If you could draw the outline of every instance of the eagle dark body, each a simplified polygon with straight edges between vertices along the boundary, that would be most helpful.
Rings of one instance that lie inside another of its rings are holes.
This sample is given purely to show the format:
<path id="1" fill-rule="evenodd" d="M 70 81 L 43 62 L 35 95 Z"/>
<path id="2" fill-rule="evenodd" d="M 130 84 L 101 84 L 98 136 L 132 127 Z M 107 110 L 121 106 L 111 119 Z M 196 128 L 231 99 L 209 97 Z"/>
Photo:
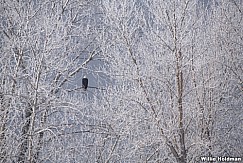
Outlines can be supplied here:
<path id="1" fill-rule="evenodd" d="M 85 75 L 82 80 L 82 87 L 86 90 L 88 86 L 88 80 Z"/>

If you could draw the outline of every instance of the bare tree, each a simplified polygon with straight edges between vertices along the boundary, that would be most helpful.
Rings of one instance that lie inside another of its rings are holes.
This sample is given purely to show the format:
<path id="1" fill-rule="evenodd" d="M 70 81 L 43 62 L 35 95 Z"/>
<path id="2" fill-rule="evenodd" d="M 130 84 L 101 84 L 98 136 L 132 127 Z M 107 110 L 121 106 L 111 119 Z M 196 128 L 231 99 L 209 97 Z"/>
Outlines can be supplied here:
<path id="1" fill-rule="evenodd" d="M 73 97 L 76 93 L 77 88 L 81 88 L 81 79 L 85 69 L 89 68 L 89 63 L 94 60 L 99 53 L 99 46 L 96 41 L 100 34 L 98 26 L 102 22 L 97 22 L 92 18 L 97 17 L 99 4 L 92 1 L 70 1 L 65 1 L 1 1 L 1 57 L 0 61 L 1 65 L 1 126 L 0 130 L 1 138 L 1 161 L 6 162 L 14 161 L 21 162 L 39 162 L 53 158 L 56 153 L 49 154 L 47 149 L 53 150 L 50 142 L 67 134 L 60 132 L 66 130 L 64 124 L 69 125 L 69 118 L 64 115 L 66 120 L 62 122 L 55 119 L 60 117 L 64 111 L 70 112 L 72 116 L 82 111 L 77 109 L 82 103 L 81 99 Z M 55 147 L 61 147 L 60 142 Z M 82 96 L 82 90 L 78 89 Z M 73 102 L 80 99 L 80 102 Z"/>
<path id="2" fill-rule="evenodd" d="M 219 40 L 219 33 L 218 29 L 222 22 L 214 21 L 219 19 L 218 10 L 223 10 L 224 7 L 229 8 L 233 7 L 233 4 L 226 6 L 220 3 L 199 3 L 196 1 L 188 0 L 186 1 L 156 1 L 145 3 L 140 3 L 136 1 L 127 1 L 108 3 L 104 5 L 107 17 L 110 23 L 109 27 L 109 40 L 111 45 L 107 45 L 103 52 L 106 54 L 110 69 L 109 73 L 117 84 L 111 96 L 115 95 L 115 99 L 111 98 L 110 103 L 114 105 L 114 111 L 110 111 L 116 119 L 113 118 L 113 123 L 117 123 L 120 128 L 127 128 L 124 132 L 117 131 L 121 142 L 127 142 L 127 146 L 123 143 L 117 146 L 117 153 L 114 153 L 114 161 L 119 153 L 120 147 L 130 152 L 124 154 L 123 157 L 130 156 L 129 159 L 143 162 L 147 162 L 153 160 L 164 162 L 191 162 L 200 161 L 200 156 L 209 156 L 224 155 L 224 153 L 219 152 L 219 148 L 227 150 L 222 145 L 218 146 L 216 142 L 220 141 L 220 137 L 225 134 L 218 132 L 219 126 L 224 124 L 222 119 L 218 117 L 222 106 L 220 106 L 221 93 L 228 90 L 230 84 L 226 88 L 220 83 L 226 79 L 221 77 L 224 70 L 221 63 L 225 57 L 220 49 Z M 236 116 L 237 126 L 240 126 L 240 118 Z M 227 36 L 227 30 L 221 31 Z M 238 94 L 237 99 L 243 96 Z M 123 93 L 118 93 L 118 89 Z M 240 19 L 240 15 L 236 18 Z M 241 111 L 238 115 L 242 115 Z M 138 141 L 133 137 L 137 137 Z"/>
<path id="3" fill-rule="evenodd" d="M 1 1 L 0 20 L 0 156 L 1 162 L 155 162 L 200 162 L 200 156 L 240 156 L 242 152 L 242 53 L 242 2 L 237 0 L 219 1 L 176 0 L 168 1 L 163 0 L 143 1 L 136 0 L 90 1 L 71 0 L 53 1 L 17 1 Z M 89 86 L 87 90 L 82 89 L 81 81 L 84 74 L 89 78 Z"/>

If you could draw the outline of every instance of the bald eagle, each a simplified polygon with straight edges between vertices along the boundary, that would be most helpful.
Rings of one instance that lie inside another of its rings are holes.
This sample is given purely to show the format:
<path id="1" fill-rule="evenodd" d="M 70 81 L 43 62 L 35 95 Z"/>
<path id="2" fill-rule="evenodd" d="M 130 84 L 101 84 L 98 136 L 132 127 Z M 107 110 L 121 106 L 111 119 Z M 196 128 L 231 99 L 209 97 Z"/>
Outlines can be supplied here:
<path id="1" fill-rule="evenodd" d="M 88 85 L 88 79 L 85 75 L 82 80 L 82 86 L 84 89 L 85 91 L 87 89 Z"/>

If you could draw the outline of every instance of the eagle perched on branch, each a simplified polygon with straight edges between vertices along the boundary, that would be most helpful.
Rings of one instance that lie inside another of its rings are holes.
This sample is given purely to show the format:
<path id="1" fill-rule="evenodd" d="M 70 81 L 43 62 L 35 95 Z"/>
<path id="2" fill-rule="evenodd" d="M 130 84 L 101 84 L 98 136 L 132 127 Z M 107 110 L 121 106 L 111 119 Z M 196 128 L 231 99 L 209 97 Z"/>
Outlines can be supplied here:
<path id="1" fill-rule="evenodd" d="M 85 75 L 82 80 L 82 86 L 84 89 L 85 91 L 88 87 L 88 79 Z"/>

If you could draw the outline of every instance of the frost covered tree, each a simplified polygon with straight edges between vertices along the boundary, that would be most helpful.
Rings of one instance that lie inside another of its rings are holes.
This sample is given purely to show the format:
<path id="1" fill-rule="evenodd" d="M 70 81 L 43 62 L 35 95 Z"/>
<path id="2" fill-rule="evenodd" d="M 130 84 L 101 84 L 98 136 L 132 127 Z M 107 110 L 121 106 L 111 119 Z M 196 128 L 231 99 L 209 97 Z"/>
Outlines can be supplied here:
<path id="1" fill-rule="evenodd" d="M 240 156 L 242 142 L 238 141 L 242 139 L 241 119 L 242 113 L 242 79 L 242 69 L 241 64 L 242 60 L 241 33 L 242 22 L 241 1 L 228 2 L 215 1 L 211 2 L 190 0 L 176 1 L 152 1 L 148 2 L 132 1 L 106 1 L 104 5 L 108 27 L 107 39 L 111 43 L 103 47 L 109 67 L 107 72 L 114 80 L 114 84 L 108 94 L 111 118 L 111 124 L 117 124 L 115 128 L 119 139 L 118 143 L 111 140 L 116 148 L 113 152 L 112 163 L 122 158 L 126 160 L 142 162 L 154 161 L 165 162 L 192 162 L 199 161 L 200 156 Z M 239 34 L 237 38 L 230 36 L 235 41 L 230 43 L 230 47 L 223 47 L 227 50 L 233 48 L 238 51 L 235 57 L 233 53 L 230 58 L 227 53 L 221 51 L 224 44 L 229 41 L 229 30 L 222 29 L 224 27 Z M 226 103 L 230 106 L 231 112 L 222 105 L 224 93 L 230 93 L 231 86 L 237 90 L 227 98 L 232 99 Z M 238 82 L 229 84 L 229 78 L 234 77 Z M 229 25 L 229 17 L 233 17 L 235 25 Z M 235 123 L 229 122 L 222 114 L 235 120 Z M 231 144 L 230 149 L 224 144 Z M 225 42 L 220 38 L 225 36 Z M 231 69 L 225 74 L 225 69 Z M 224 130 L 226 123 L 229 127 Z M 223 19 L 228 23 L 222 22 Z M 233 63 L 231 59 L 238 64 Z M 228 136 L 224 137 L 226 132 Z"/>
<path id="2" fill-rule="evenodd" d="M 100 36 L 99 8 L 99 3 L 96 1 L 77 1 L 71 0 L 59 1 L 29 1 L 25 0 L 21 1 L 1 1 L 1 8 L 0 27 L 1 31 L 0 40 L 1 47 L 0 58 L 0 121 L 0 150 L 1 162 L 40 162 L 44 161 L 65 162 L 69 161 L 73 159 L 82 160 L 81 153 L 85 149 L 77 150 L 81 146 L 75 146 L 79 142 L 83 142 L 84 138 L 77 141 L 78 136 L 71 133 L 78 132 L 82 133 L 82 129 L 87 122 L 91 125 L 92 118 L 88 117 L 84 118 L 84 113 L 91 114 L 87 110 L 89 98 L 86 92 L 82 92 L 81 86 L 81 81 L 83 73 L 88 73 L 92 67 L 88 66 L 95 60 L 99 53 L 99 46 L 96 39 Z"/>
<path id="3" fill-rule="evenodd" d="M 242 136 L 243 132 L 242 127 L 242 118 L 239 118 L 243 116 L 242 107 L 243 109 L 242 97 L 243 70 L 242 65 L 243 57 L 243 37 L 242 33 L 243 19 L 242 9 L 243 4 L 242 1 L 232 1 L 220 1 L 220 6 L 214 10 L 215 20 L 217 26 L 215 29 L 215 40 L 214 42 L 217 49 L 216 53 L 221 57 L 217 60 L 217 64 L 219 64 L 218 74 L 219 94 L 219 99 L 217 105 L 215 127 L 215 134 L 219 138 L 214 142 L 215 149 L 219 155 L 242 156 Z"/>
<path id="4" fill-rule="evenodd" d="M 154 0 L 150 1 L 130 0 L 91 0 L 87 1 L 73 0 L 35 1 L 29 0 L 18 0 L 8 1 L 1 1 L 0 33 L 0 162 L 157 162 L 200 162 L 200 156 L 225 156 L 240 157 L 242 153 L 242 54 L 242 20 L 242 1 L 238 0 L 215 1 L 183 0 Z M 83 75 L 87 75 L 92 88 L 83 91 L 81 82 Z"/>

